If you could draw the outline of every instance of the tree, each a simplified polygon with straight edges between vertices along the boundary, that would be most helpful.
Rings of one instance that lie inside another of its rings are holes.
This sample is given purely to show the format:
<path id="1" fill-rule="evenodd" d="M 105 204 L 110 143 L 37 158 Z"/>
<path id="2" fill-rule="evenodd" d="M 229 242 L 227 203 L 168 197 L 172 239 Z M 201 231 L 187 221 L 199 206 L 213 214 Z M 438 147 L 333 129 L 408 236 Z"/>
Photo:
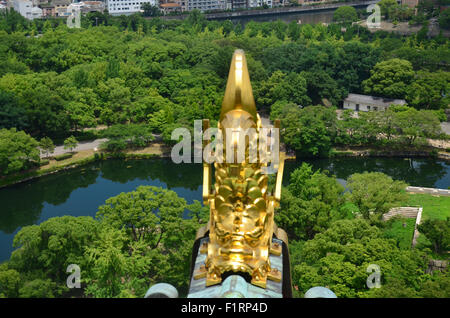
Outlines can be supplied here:
<path id="1" fill-rule="evenodd" d="M 53 298 L 56 296 L 54 290 L 58 288 L 56 288 L 56 284 L 49 279 L 40 279 L 38 278 L 33 280 L 25 282 L 23 286 L 19 289 L 19 297 L 24 298 Z"/>
<path id="2" fill-rule="evenodd" d="M 423 234 L 432 242 L 434 250 L 438 254 L 447 252 L 450 247 L 450 218 L 447 218 L 447 220 L 429 219 L 426 220 L 421 224 L 418 227 L 419 232 Z"/>
<path id="3" fill-rule="evenodd" d="M 399 6 L 396 0 L 382 0 L 377 4 L 380 6 L 381 10 L 381 14 L 385 16 L 386 19 L 390 19 L 394 13 L 399 7 Z"/>
<path id="4" fill-rule="evenodd" d="M 342 23 L 350 23 L 358 20 L 358 16 L 355 8 L 350 6 L 341 6 L 334 12 L 333 16 L 333 20 Z"/>
<path id="5" fill-rule="evenodd" d="M 450 81 L 450 73 L 442 71 L 432 72 L 418 71 L 413 81 L 408 88 L 406 98 L 409 105 L 419 109 L 435 109 L 446 108 L 448 104 L 448 98 L 444 97 L 446 94 L 448 84 Z"/>
<path id="6" fill-rule="evenodd" d="M 292 275 L 293 282 L 301 292 L 300 297 L 308 289 L 315 286 L 328 286 L 339 298 L 360 297 L 418 297 L 421 283 L 430 280 L 429 276 L 424 273 L 426 266 L 426 258 L 422 251 L 414 250 L 402 250 L 397 247 L 395 240 L 383 238 L 383 232 L 363 219 L 355 219 L 351 220 L 338 220 L 332 223 L 328 229 L 303 244 L 300 251 L 290 251 L 298 255 L 295 259 L 291 259 Z M 381 288 L 375 288 L 369 289 L 366 284 L 368 276 L 367 269 L 370 264 L 375 264 L 379 266 L 381 274 Z M 298 247 L 294 244 L 294 248 Z"/>
<path id="7" fill-rule="evenodd" d="M 145 17 L 154 16 L 158 16 L 161 14 L 159 9 L 157 6 L 153 6 L 149 3 L 144 3 L 141 5 L 141 9 L 144 11 L 143 14 Z"/>
<path id="8" fill-rule="evenodd" d="M 5 175 L 9 174 L 30 168 L 39 163 L 40 159 L 38 147 L 38 142 L 33 138 L 24 132 L 22 131 L 18 131 L 14 128 L 8 129 L 0 129 L 0 175 Z"/>
<path id="9" fill-rule="evenodd" d="M 280 118 L 282 127 L 281 134 L 282 138 L 286 145 L 295 150 L 301 156 L 309 157 L 328 156 L 336 131 L 336 113 L 334 108 L 328 108 L 321 106 L 309 106 L 298 111 L 286 113 L 286 117 Z"/>
<path id="10" fill-rule="evenodd" d="M 118 124 L 110 127 L 106 129 L 101 132 L 102 137 L 108 138 L 109 140 L 107 143 L 108 146 L 112 146 L 114 148 L 113 144 L 117 145 L 122 144 L 124 145 L 124 149 L 128 145 L 136 147 L 144 147 L 148 145 L 154 138 L 151 129 L 148 125 L 142 124 Z M 112 143 L 113 141 L 118 143 Z"/>
<path id="11" fill-rule="evenodd" d="M 434 138 L 438 136 L 441 132 L 441 128 L 439 119 L 432 111 L 426 110 L 421 110 L 419 111 L 413 108 L 409 108 L 406 110 L 395 113 L 395 122 L 397 130 L 402 134 L 402 138 L 406 140 L 408 145 L 413 145 L 416 140 L 421 137 L 424 138 Z"/>
<path id="12" fill-rule="evenodd" d="M 442 28 L 446 29 L 450 29 L 450 9 L 448 8 L 442 11 L 441 12 L 439 16 L 439 26 Z"/>
<path id="13" fill-rule="evenodd" d="M 39 145 L 42 150 L 46 153 L 47 157 L 49 156 L 49 153 L 53 153 L 55 149 L 55 146 L 52 140 L 48 137 L 45 137 L 41 139 Z"/>
<path id="14" fill-rule="evenodd" d="M 414 72 L 411 64 L 409 61 L 396 58 L 377 63 L 371 72 L 370 78 L 362 82 L 365 93 L 374 94 L 375 96 L 379 96 L 393 98 L 404 98 L 407 92 L 407 88 L 414 78 Z"/>
<path id="15" fill-rule="evenodd" d="M 68 149 L 72 152 L 74 148 L 76 148 L 78 144 L 78 143 L 77 139 L 73 136 L 70 136 L 64 140 L 64 149 Z"/>
<path id="16" fill-rule="evenodd" d="M 303 76 L 292 72 L 287 74 L 280 71 L 275 71 L 268 80 L 263 82 L 259 88 L 255 88 L 255 92 L 257 104 L 269 108 L 277 101 L 283 100 L 304 106 L 308 106 L 311 102 L 310 98 L 306 95 L 307 89 L 307 83 Z"/>
<path id="17" fill-rule="evenodd" d="M 135 191 L 120 194 L 107 200 L 105 205 L 99 207 L 97 215 L 102 224 L 118 230 L 123 230 L 126 235 L 126 243 L 118 234 L 114 234 L 118 245 L 114 248 L 120 250 L 120 244 L 123 244 L 123 251 L 131 251 L 130 256 L 135 259 L 144 255 L 146 260 L 140 260 L 145 263 L 139 273 L 135 275 L 137 279 L 146 278 L 147 284 L 143 285 L 148 289 L 148 277 L 153 282 L 164 281 L 180 288 L 183 293 L 187 290 L 190 267 L 191 250 L 197 228 L 206 221 L 197 219 L 203 214 L 196 213 L 189 219 L 183 219 L 183 214 L 187 206 L 184 198 L 179 198 L 174 191 L 151 186 L 140 186 Z M 123 269 L 127 269 L 126 259 L 119 258 L 118 252 L 108 251 L 114 254 Z M 125 281 L 133 278 L 132 272 L 124 276 Z M 90 250 L 106 253 L 110 248 L 105 248 L 105 252 L 96 248 Z M 198 206 L 193 206 L 194 211 L 198 211 Z M 144 294 L 146 289 L 141 288 Z"/>
<path id="18" fill-rule="evenodd" d="M 0 89 L 0 128 L 15 128 L 21 130 L 27 128 L 27 119 L 25 111 L 19 104 L 13 93 L 5 91 Z"/>
<path id="19" fill-rule="evenodd" d="M 375 220 L 380 219 L 383 214 L 389 211 L 389 209 L 405 199 L 405 190 L 406 186 L 405 182 L 392 180 L 392 178 L 380 172 L 365 172 L 361 174 L 359 173 L 352 174 L 347 181 L 347 186 L 350 192 L 348 199 L 358 207 L 364 218 L 369 219 L 373 213 Z"/>
<path id="20" fill-rule="evenodd" d="M 20 282 L 21 280 L 19 272 L 13 269 L 8 269 L 7 264 L 8 263 L 0 264 L 0 298 L 5 297 L 9 298 L 13 298 L 18 297 Z"/>
<path id="21" fill-rule="evenodd" d="M 307 84 L 307 94 L 311 99 L 314 105 L 322 104 L 324 98 L 330 101 L 332 105 L 337 106 L 342 99 L 343 95 L 341 90 L 339 90 L 338 83 L 326 72 L 322 70 L 311 72 L 302 72 L 301 75 L 303 75 L 306 80 Z"/>
<path id="22" fill-rule="evenodd" d="M 331 221 L 341 218 L 339 207 L 342 202 L 342 195 L 344 188 L 339 184 L 334 176 L 328 176 L 326 172 L 322 172 L 318 170 L 314 172 L 309 164 L 303 163 L 301 167 L 296 169 L 290 176 L 290 182 L 288 188 L 283 188 L 281 206 L 275 217 L 277 224 L 287 230 L 290 236 L 295 239 L 312 239 L 316 233 L 323 231 L 328 227 Z"/>

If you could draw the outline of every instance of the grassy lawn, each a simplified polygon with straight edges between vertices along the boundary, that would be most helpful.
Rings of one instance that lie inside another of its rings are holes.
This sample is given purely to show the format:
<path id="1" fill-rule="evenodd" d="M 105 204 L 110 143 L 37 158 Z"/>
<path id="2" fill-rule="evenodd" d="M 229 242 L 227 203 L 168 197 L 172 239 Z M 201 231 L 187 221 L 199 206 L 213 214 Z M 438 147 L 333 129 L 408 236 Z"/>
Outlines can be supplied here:
<path id="1" fill-rule="evenodd" d="M 414 232 L 415 224 L 415 219 L 409 218 L 394 218 L 388 221 L 387 226 L 384 230 L 384 235 L 388 238 L 392 238 L 397 240 L 400 248 L 403 249 L 410 249 Z M 407 226 L 403 226 L 404 223 Z"/>
<path id="2" fill-rule="evenodd" d="M 422 206 L 423 208 L 421 223 L 425 220 L 430 219 L 439 219 L 444 220 L 448 217 L 450 217 L 450 197 L 442 196 L 435 196 L 428 194 L 408 194 L 408 199 L 400 205 L 405 206 Z M 432 243 L 422 234 L 418 236 L 416 248 L 420 249 L 427 248 L 432 249 Z M 448 259 L 448 255 L 440 255 L 432 252 L 433 259 Z M 386 230 L 386 232 L 391 233 L 396 233 L 394 229 L 392 231 Z M 403 237 L 399 232 L 398 234 L 400 239 Z"/>
<path id="3" fill-rule="evenodd" d="M 450 197 L 442 196 L 435 196 L 428 194 L 408 194 L 408 199 L 400 205 L 403 206 L 423 206 L 422 221 L 429 219 L 437 219 L 446 220 L 447 217 L 450 217 Z"/>
<path id="4" fill-rule="evenodd" d="M 93 156 L 94 152 L 93 150 L 84 150 L 82 151 L 76 152 L 72 157 L 64 160 L 59 161 L 52 159 L 50 160 L 49 164 L 40 167 L 39 170 L 46 170 L 50 168 L 66 166 L 72 163 L 75 163 L 87 158 Z"/>

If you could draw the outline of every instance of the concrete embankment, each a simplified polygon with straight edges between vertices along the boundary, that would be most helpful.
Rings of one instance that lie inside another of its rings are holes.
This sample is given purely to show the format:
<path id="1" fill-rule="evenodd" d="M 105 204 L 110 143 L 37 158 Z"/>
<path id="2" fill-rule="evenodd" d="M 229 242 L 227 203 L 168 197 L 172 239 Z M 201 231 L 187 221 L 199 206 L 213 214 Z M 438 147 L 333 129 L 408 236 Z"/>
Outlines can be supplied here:
<path id="1" fill-rule="evenodd" d="M 427 194 L 443 196 L 450 196 L 450 190 L 448 189 L 430 188 L 422 187 L 408 186 L 406 189 L 407 192 L 419 194 Z"/>
<path id="2" fill-rule="evenodd" d="M 371 1 L 354 2 L 338 3 L 333 3 L 314 5 L 309 5 L 286 7 L 279 7 L 267 9 L 244 10 L 240 11 L 225 12 L 209 13 L 205 14 L 206 19 L 211 20 L 218 20 L 235 19 L 268 15 L 281 15 L 288 14 L 301 13 L 316 12 L 324 10 L 331 10 L 336 9 L 342 6 L 364 7 L 373 4 L 377 3 L 378 1 L 371 0 Z M 159 17 L 167 20 L 181 20 L 186 18 L 189 14 L 185 14 L 181 15 L 165 16 Z M 147 19 L 152 19 L 152 17 L 147 17 Z"/>

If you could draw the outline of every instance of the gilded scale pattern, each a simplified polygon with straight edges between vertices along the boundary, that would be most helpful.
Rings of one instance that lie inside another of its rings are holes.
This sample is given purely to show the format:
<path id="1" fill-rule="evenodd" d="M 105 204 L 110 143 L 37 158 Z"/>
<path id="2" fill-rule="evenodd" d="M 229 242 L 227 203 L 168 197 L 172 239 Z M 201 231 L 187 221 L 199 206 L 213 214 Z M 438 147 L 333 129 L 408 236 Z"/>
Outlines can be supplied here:
<path id="1" fill-rule="evenodd" d="M 265 289 L 267 279 L 281 282 L 281 273 L 270 267 L 269 253 L 281 255 L 281 246 L 272 246 L 272 237 L 276 226 L 274 222 L 274 209 L 279 204 L 284 160 L 284 153 L 280 153 L 276 185 L 274 193 L 268 193 L 268 175 L 261 173 L 267 163 L 261 163 L 259 159 L 254 163 L 249 160 L 250 146 L 256 147 L 262 142 L 256 133 L 253 143 L 247 138 L 245 152 L 245 159 L 242 163 L 227 162 L 225 148 L 223 156 L 223 163 L 214 162 L 215 174 L 215 185 L 211 188 L 211 164 L 204 163 L 204 172 L 203 195 L 204 203 L 210 207 L 209 244 L 201 247 L 200 251 L 207 254 L 205 265 L 200 271 L 194 274 L 194 278 L 206 277 L 206 285 L 209 286 L 221 283 L 223 274 L 227 272 L 239 272 L 248 273 L 251 277 L 251 283 Z M 258 133 L 262 127 L 261 121 L 256 109 L 245 57 L 243 50 L 236 50 L 232 60 L 218 127 L 222 132 L 225 145 L 227 138 L 235 138 L 226 134 L 228 127 L 235 130 L 253 128 Z M 209 120 L 203 120 L 204 129 L 209 128 Z M 279 121 L 275 121 L 275 127 L 279 129 Z"/>

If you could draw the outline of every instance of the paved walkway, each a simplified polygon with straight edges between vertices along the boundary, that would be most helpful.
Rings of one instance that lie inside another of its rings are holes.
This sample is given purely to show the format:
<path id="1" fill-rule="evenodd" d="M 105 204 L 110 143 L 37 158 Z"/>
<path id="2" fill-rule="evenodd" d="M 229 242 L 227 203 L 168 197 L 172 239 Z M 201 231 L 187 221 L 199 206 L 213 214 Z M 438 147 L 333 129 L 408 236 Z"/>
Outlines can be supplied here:
<path id="1" fill-rule="evenodd" d="M 93 149 L 97 148 L 99 148 L 100 144 L 108 140 L 105 138 L 101 138 L 103 139 L 98 139 L 91 141 L 87 141 L 79 142 L 78 146 L 77 147 L 72 150 L 76 152 L 80 151 Z M 55 156 L 70 152 L 69 148 L 65 150 L 63 145 L 60 146 L 56 146 L 54 152 L 49 154 L 51 156 Z M 46 153 L 41 153 L 40 157 L 42 158 L 46 157 Z"/>
<path id="2" fill-rule="evenodd" d="M 446 189 L 431 188 L 421 187 L 408 186 L 406 189 L 407 192 L 422 194 L 428 194 L 444 196 L 450 196 L 450 190 Z"/>

